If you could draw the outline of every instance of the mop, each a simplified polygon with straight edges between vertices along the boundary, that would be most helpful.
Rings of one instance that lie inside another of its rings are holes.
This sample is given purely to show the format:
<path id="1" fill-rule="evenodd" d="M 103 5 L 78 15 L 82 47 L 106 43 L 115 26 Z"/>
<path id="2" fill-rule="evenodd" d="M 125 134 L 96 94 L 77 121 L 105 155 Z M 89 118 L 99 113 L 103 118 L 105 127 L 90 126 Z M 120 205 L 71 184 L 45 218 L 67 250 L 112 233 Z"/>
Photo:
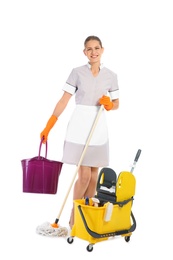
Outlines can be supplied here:
<path id="1" fill-rule="evenodd" d="M 65 227 L 54 227 L 48 222 L 46 222 L 44 223 L 36 228 L 36 233 L 44 236 L 57 237 L 57 236 L 60 237 L 64 237 L 68 235 L 68 229 Z"/>
<path id="2" fill-rule="evenodd" d="M 101 105 L 99 110 L 95 119 L 89 135 L 85 145 L 84 149 L 82 153 L 73 178 L 66 195 L 64 201 L 62 205 L 59 213 L 54 223 L 52 223 L 46 222 L 36 227 L 36 233 L 44 236 L 59 237 L 67 236 L 68 234 L 68 229 L 65 227 L 61 227 L 58 223 L 62 212 L 72 187 L 78 172 L 80 166 L 84 157 L 90 141 L 92 137 L 94 131 L 98 121 L 103 109 L 103 105 Z"/>

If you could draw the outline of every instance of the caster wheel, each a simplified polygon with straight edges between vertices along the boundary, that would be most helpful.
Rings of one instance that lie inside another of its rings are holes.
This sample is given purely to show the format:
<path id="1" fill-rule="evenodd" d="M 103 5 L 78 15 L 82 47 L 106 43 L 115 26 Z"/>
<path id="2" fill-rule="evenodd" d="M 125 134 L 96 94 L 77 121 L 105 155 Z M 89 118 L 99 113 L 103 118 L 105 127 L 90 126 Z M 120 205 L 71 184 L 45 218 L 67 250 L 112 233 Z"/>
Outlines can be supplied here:
<path id="1" fill-rule="evenodd" d="M 89 252 L 93 251 L 93 245 L 91 244 L 89 244 L 86 249 L 87 249 L 88 253 Z"/>
<path id="2" fill-rule="evenodd" d="M 125 241 L 128 242 L 130 241 L 130 236 L 125 236 Z"/>
<path id="3" fill-rule="evenodd" d="M 67 240 L 68 243 L 71 244 L 72 244 L 74 240 L 73 237 L 68 237 Z"/>

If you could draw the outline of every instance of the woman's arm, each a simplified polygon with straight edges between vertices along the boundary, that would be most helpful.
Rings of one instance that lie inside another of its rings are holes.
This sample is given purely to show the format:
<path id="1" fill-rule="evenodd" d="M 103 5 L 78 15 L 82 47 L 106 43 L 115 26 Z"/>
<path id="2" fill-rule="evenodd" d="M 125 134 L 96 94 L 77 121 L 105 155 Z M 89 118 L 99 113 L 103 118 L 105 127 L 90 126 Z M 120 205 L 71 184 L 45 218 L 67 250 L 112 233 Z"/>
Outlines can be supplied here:
<path id="1" fill-rule="evenodd" d="M 67 93 L 69 92 L 64 92 L 62 96 L 56 105 L 54 111 L 53 110 L 53 115 L 54 115 L 58 118 L 62 113 L 66 107 L 72 95 L 73 94 Z"/>
<path id="2" fill-rule="evenodd" d="M 113 101 L 112 99 L 113 105 L 112 110 L 115 110 L 119 108 L 119 99 L 114 99 Z"/>

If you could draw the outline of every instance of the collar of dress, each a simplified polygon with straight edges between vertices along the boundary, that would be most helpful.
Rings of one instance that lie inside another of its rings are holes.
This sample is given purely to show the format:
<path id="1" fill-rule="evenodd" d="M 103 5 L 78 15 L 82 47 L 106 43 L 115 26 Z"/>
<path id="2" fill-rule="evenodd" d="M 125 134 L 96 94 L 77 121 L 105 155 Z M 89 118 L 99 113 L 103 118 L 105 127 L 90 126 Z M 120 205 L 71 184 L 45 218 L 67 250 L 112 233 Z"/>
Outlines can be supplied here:
<path id="1" fill-rule="evenodd" d="M 100 66 L 100 70 L 104 67 L 103 63 L 101 63 Z M 91 66 L 88 62 L 87 65 L 90 70 L 91 68 Z"/>

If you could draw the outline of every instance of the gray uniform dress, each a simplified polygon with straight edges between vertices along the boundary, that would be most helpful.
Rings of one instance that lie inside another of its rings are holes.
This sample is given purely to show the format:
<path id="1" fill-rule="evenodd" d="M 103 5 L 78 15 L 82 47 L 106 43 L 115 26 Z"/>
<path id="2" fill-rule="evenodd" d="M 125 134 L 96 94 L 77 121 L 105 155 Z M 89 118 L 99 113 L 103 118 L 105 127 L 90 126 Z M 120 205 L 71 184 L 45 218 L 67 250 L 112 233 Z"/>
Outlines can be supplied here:
<path id="1" fill-rule="evenodd" d="M 62 162 L 64 163 L 78 165 L 81 155 L 86 143 L 91 129 L 100 107 L 99 100 L 103 95 L 109 95 L 112 100 L 119 98 L 119 90 L 118 86 L 117 75 L 113 72 L 101 64 L 100 69 L 98 76 L 94 77 L 90 69 L 90 63 L 73 69 L 68 78 L 65 85 L 64 84 L 63 90 L 75 96 L 76 107 L 73 112 L 67 127 L 66 138 L 65 136 L 63 155 Z M 81 165 L 85 166 L 96 167 L 103 167 L 109 165 L 109 143 L 108 132 L 105 114 L 105 110 L 104 109 L 101 115 L 96 126 L 82 162 Z"/>

